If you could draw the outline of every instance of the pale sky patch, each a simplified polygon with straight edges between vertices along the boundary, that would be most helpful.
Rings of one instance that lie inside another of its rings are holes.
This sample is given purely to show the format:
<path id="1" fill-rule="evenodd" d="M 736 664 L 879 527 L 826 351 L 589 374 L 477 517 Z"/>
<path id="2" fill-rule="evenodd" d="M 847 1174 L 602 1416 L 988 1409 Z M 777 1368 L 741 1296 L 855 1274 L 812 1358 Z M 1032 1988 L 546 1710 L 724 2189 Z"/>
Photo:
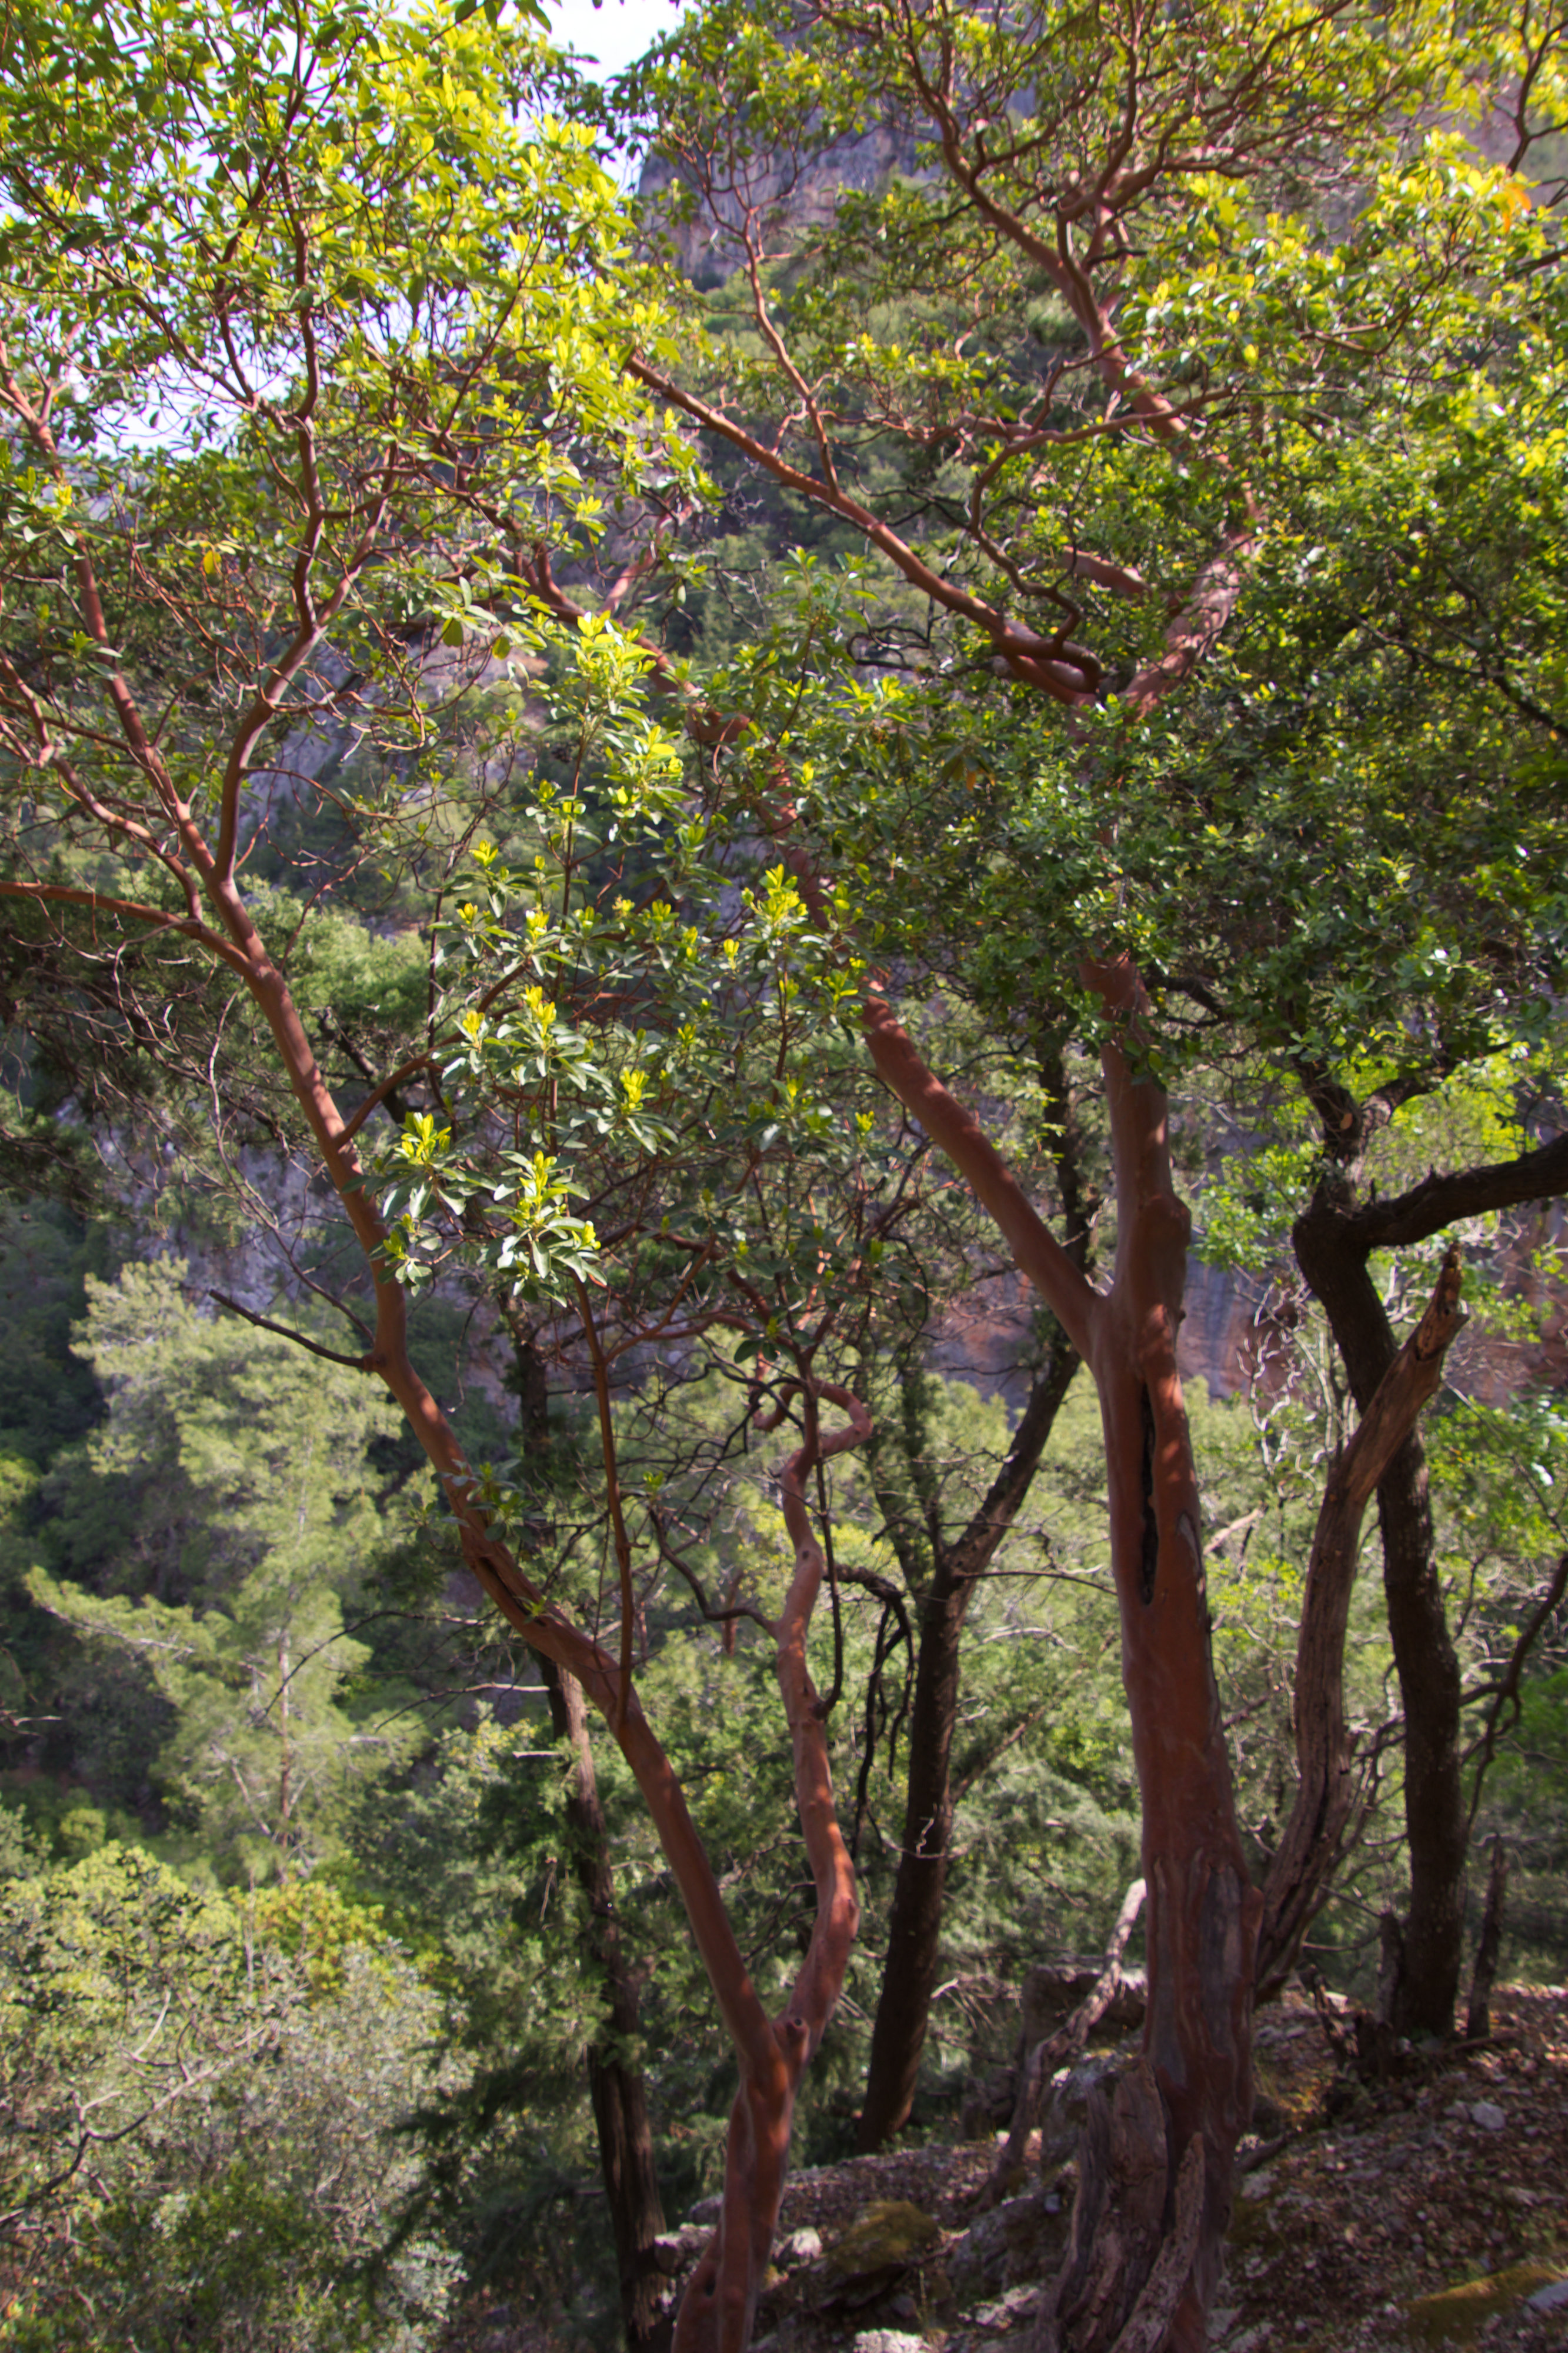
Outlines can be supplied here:
<path id="1" fill-rule="evenodd" d="M 602 79 L 621 69 L 644 53 L 659 35 L 674 26 L 683 10 L 676 0 L 605 0 L 596 9 L 590 0 L 552 0 L 550 12 L 554 37 L 584 57 L 596 60 L 595 75 Z"/>

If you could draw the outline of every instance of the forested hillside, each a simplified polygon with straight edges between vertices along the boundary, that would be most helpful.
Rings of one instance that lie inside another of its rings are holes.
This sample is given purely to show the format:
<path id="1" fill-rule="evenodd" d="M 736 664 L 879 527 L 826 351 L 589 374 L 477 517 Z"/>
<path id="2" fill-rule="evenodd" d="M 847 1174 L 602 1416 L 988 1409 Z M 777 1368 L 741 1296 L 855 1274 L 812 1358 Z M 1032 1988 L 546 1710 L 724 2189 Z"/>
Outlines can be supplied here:
<path id="1" fill-rule="evenodd" d="M 497 2299 L 558 2338 L 744 2351 L 764 2306 L 791 2169 L 1009 2131 L 975 2213 L 1014 2189 L 1053 2075 L 1130 2000 L 1142 2038 L 1038 2145 L 1058 2232 L 1031 2242 L 1006 2312 L 1054 2353 L 1195 2353 L 1237 2317 L 1224 2267 L 1239 2177 L 1265 2142 L 1253 2025 L 1314 1988 L 1345 2101 L 1408 2099 L 1486 2050 L 1493 1984 L 1560 1982 L 1568 1960 L 1568 1425 L 1563 1382 L 1564 490 L 1563 27 L 1530 6 L 1011 6 L 1003 0 L 708 1 L 608 90 L 584 80 L 525 4 L 309 13 L 268 0 L 24 0 L 0 24 L 0 2348 L 459 2348 Z"/>

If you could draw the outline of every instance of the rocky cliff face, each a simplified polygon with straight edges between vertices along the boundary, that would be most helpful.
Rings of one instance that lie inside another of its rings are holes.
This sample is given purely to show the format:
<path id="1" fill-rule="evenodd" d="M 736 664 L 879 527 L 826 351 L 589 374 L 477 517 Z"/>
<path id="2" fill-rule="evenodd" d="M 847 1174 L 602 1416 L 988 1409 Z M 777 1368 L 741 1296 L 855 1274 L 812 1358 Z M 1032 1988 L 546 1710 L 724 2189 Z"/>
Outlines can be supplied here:
<path id="1" fill-rule="evenodd" d="M 871 192 L 894 176 L 918 175 L 913 137 L 880 122 L 858 135 L 843 137 L 804 162 L 784 156 L 756 160 L 733 174 L 731 184 L 713 199 L 721 220 L 698 216 L 692 207 L 690 183 L 679 168 L 659 154 L 649 155 L 641 174 L 637 193 L 651 229 L 669 240 L 684 274 L 701 290 L 721 284 L 738 265 L 742 251 L 739 234 L 748 221 L 786 235 L 777 240 L 793 249 L 829 221 L 844 191 Z"/>

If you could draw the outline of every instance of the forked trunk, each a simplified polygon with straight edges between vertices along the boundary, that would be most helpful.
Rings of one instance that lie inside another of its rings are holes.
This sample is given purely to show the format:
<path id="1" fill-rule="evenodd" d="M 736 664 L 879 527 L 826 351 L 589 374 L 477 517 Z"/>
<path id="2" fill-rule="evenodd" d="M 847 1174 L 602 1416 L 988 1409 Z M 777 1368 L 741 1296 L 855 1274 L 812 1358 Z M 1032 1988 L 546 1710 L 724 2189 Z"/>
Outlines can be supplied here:
<path id="1" fill-rule="evenodd" d="M 1250 2116 L 1253 1952 L 1261 1906 L 1244 1863 L 1212 1658 L 1197 1483 L 1176 1361 L 1190 1219 L 1173 1189 L 1163 1088 L 1133 1078 L 1121 1047 L 1110 1044 L 1102 1056 L 1111 1122 L 1120 1237 L 1112 1288 L 1096 1317 L 1089 1362 L 1100 1392 L 1107 1467 L 1112 1565 L 1121 1618 L 1123 1669 L 1142 1802 L 1148 1986 L 1144 2051 L 1163 2108 L 1163 2179 L 1170 2195 L 1190 2147 L 1201 2141 L 1204 2191 L 1184 2278 L 1174 2286 L 1169 2342 L 1180 2353 L 1201 2349 L 1230 2211 L 1234 2148 Z M 1068 2341 L 1087 2348 L 1112 2345 L 1152 2277 L 1128 2278 L 1113 2316 Z M 1095 977 L 1132 1016 L 1136 1004 L 1132 975 L 1120 967 Z M 1147 2101 L 1123 2119 L 1123 2137 L 1160 2128 Z"/>
<path id="2" fill-rule="evenodd" d="M 840 1388 L 824 1384 L 805 1398 L 805 1441 L 781 1469 L 781 1497 L 787 1531 L 795 1548 L 795 1578 L 775 1630 L 775 1669 L 793 1742 L 796 1807 L 816 1894 L 817 1913 L 807 1953 L 784 2012 L 760 2033 L 737 2040 L 742 2076 L 730 2121 L 721 2218 L 683 2295 L 675 2331 L 674 2353 L 742 2353 L 750 2339 L 782 2198 L 796 2092 L 837 2004 L 859 1919 L 854 1872 L 835 1810 L 823 1708 L 806 1669 L 806 1636 L 826 1566 L 805 1503 L 806 1479 L 826 1457 L 857 1445 L 871 1435 L 870 1418 L 860 1402 Z M 850 1417 L 847 1427 L 823 1437 L 817 1422 L 818 1398 L 832 1401 Z"/>
<path id="3" fill-rule="evenodd" d="M 1134 2324 L 1139 2342 L 1199 2353 L 1230 2211 L 1234 2149 L 1251 2111 L 1250 2051 L 1255 1945 L 1262 1902 L 1245 1868 L 1212 1661 L 1196 1482 L 1175 1355 L 1190 1220 L 1172 1185 L 1163 1089 L 1132 1072 L 1142 994 L 1135 969 L 1122 963 L 1087 966 L 1085 976 L 1116 1028 L 1102 1054 L 1115 1175 L 1119 1244 L 1110 1291 L 1097 1294 L 1048 1231 L 976 1121 L 931 1075 L 884 1003 L 868 1002 L 866 1031 L 880 1074 L 969 1180 L 1013 1248 L 1015 1258 L 1088 1361 L 1100 1392 L 1123 1667 L 1142 1811 L 1148 1964 L 1147 2074 L 1119 2104 L 1106 2158 L 1120 2181 L 1141 2183 L 1139 2212 L 1159 2214 L 1159 2227 L 1125 2237 L 1120 2206 L 1086 2149 L 1070 2263 L 1041 2310 L 1041 2345 L 1070 2353 L 1104 2353 Z"/>
<path id="4" fill-rule="evenodd" d="M 1382 1379 L 1355 1432 L 1331 1467 L 1310 1559 L 1300 1624 L 1293 1706 L 1298 1761 L 1298 1788 L 1290 1817 L 1268 1869 L 1258 1970 L 1259 1998 L 1279 1990 L 1294 1964 L 1304 1935 L 1321 1905 L 1363 1796 L 1343 1706 L 1343 1665 L 1350 1605 L 1365 1506 L 1436 1388 L 1447 1352 L 1461 1325 L 1459 1255 L 1457 1246 L 1449 1249 L 1428 1309 Z"/>
<path id="5" fill-rule="evenodd" d="M 1447 1624 L 1436 1557 L 1424 1449 L 1414 1429 L 1388 1462 L 1377 1487 L 1387 1615 L 1405 1718 L 1405 1801 L 1411 1894 L 1389 2021 L 1398 2033 L 1447 2036 L 1452 2031 L 1461 1968 L 1468 1842 L 1460 1754 L 1460 1673 Z M 1367 1247 L 1343 1229 L 1333 1201 L 1321 1196 L 1293 1229 L 1298 1261 L 1324 1309 L 1357 1405 L 1363 1413 L 1399 1354 L 1387 1314 L 1369 1269 Z"/>

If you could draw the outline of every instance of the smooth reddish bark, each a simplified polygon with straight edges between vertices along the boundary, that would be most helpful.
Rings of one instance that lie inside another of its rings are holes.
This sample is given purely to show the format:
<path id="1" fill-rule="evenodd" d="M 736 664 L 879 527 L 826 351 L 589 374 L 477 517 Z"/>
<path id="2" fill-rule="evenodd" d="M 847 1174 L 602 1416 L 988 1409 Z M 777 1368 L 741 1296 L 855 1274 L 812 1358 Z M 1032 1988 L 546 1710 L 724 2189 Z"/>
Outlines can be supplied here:
<path id="1" fill-rule="evenodd" d="M 1118 1225 L 1117 1258 L 1109 1292 L 1096 1293 L 1045 1226 L 978 1124 L 931 1073 L 883 1002 L 870 1001 L 866 1029 L 878 1071 L 973 1187 L 1012 1245 L 1016 1259 L 1086 1357 L 1100 1393 L 1123 1666 L 1142 1805 L 1149 1985 L 1144 2049 L 1169 2119 L 1171 2189 L 1189 2147 L 1201 2140 L 1204 2197 L 1189 2268 L 1175 2304 L 1170 2341 L 1178 2353 L 1197 2353 L 1229 2215 L 1234 2149 L 1251 2111 L 1250 2041 L 1255 1941 L 1262 1904 L 1246 1872 L 1213 1667 L 1195 1478 L 1175 1354 L 1190 1220 L 1173 1187 L 1163 1088 L 1133 1071 L 1142 990 L 1129 964 L 1089 965 L 1083 976 L 1119 1029 L 1101 1055 L 1112 1145 Z"/>

